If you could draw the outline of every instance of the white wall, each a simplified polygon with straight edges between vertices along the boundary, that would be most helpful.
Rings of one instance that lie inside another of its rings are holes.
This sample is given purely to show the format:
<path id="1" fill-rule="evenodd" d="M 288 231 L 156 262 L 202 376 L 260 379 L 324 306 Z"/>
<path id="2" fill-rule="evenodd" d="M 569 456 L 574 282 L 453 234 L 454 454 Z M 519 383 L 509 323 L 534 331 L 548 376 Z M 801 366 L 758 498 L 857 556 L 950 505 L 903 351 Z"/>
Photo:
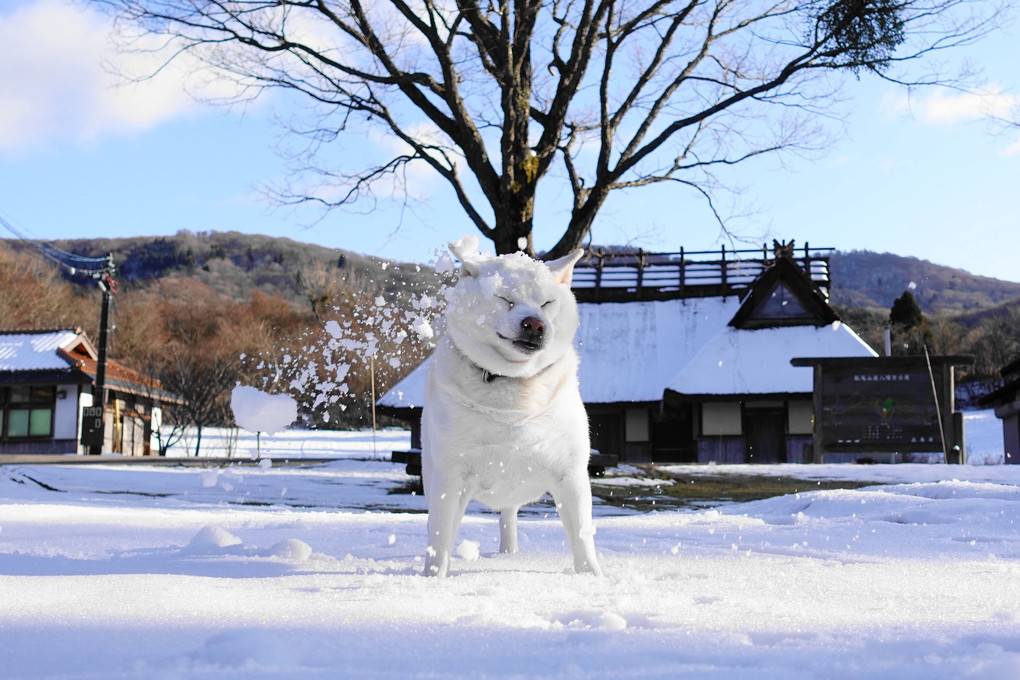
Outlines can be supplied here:
<path id="1" fill-rule="evenodd" d="M 79 431 L 78 421 L 80 412 L 79 401 L 79 392 L 80 386 L 76 384 L 57 384 L 56 389 L 58 396 L 55 402 L 53 426 L 53 439 L 78 439 Z M 61 391 L 66 395 L 62 400 L 58 395 Z M 91 403 L 91 395 L 89 397 Z"/>
<path id="2" fill-rule="evenodd" d="M 78 395 L 77 401 L 76 428 L 75 436 L 77 443 L 76 447 L 79 454 L 86 453 L 85 449 L 80 442 L 81 434 L 81 424 L 80 415 L 83 408 L 92 406 L 94 401 L 90 385 L 86 385 L 78 388 L 82 390 Z"/>
<path id="3" fill-rule="evenodd" d="M 155 456 L 159 451 L 159 439 L 157 433 L 162 425 L 162 413 L 161 408 L 157 406 L 152 406 L 150 414 L 151 419 L 150 424 L 151 433 L 150 436 L 150 450 Z"/>

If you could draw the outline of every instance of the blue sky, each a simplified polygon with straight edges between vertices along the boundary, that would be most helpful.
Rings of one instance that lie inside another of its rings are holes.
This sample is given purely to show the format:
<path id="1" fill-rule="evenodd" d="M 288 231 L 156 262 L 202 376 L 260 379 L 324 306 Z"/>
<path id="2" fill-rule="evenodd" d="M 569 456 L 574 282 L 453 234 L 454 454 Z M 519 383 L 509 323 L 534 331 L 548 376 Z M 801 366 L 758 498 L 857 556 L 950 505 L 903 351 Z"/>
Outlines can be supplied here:
<path id="1" fill-rule="evenodd" d="M 233 109 L 199 104 L 184 93 L 182 73 L 171 70 L 143 86 L 117 87 L 102 63 L 124 59 L 109 50 L 105 18 L 67 0 L 13 0 L 0 5 L 0 193 L 0 216 L 42 239 L 173 234 L 182 229 L 263 233 L 407 261 L 431 261 L 443 244 L 473 230 L 440 181 L 423 179 L 414 187 L 418 199 L 407 205 L 387 201 L 356 211 L 337 211 L 325 216 L 312 210 L 273 207 L 259 187 L 287 179 L 287 166 L 279 154 L 282 130 L 274 121 L 286 105 L 278 96 Z M 756 245 L 775 238 L 846 250 L 865 249 L 918 257 L 983 275 L 1020 282 L 1020 210 L 1020 129 L 1006 130 L 989 123 L 983 112 L 1020 110 L 1020 51 L 1015 19 L 1006 29 L 954 55 L 981 68 L 986 94 L 980 97 L 930 90 L 914 93 L 909 100 L 901 89 L 866 78 L 846 85 L 845 125 L 829 124 L 834 141 L 822 157 L 758 160 L 735 169 L 724 179 L 743 188 L 739 196 L 722 197 L 723 206 L 738 215 L 729 226 Z M 627 243 L 652 250 L 717 249 L 722 241 L 718 227 L 700 197 L 675 187 L 640 189 L 611 200 L 600 215 L 593 234 L 594 243 Z M 549 248 L 564 217 L 551 209 L 537 216 L 536 245 Z M 354 144 L 342 153 L 358 156 L 365 148 Z"/>

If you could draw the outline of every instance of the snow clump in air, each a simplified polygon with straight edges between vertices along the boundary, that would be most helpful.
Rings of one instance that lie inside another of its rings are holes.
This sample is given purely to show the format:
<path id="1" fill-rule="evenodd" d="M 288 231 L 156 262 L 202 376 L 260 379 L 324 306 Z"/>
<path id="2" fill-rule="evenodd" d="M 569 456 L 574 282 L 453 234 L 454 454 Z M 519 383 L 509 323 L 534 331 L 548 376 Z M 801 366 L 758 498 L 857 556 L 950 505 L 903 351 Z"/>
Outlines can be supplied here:
<path id="1" fill-rule="evenodd" d="M 473 562 L 478 560 L 480 556 L 480 542 L 468 539 L 463 539 L 456 549 L 457 556 L 467 561 Z"/>
<path id="2" fill-rule="evenodd" d="M 287 395 L 278 394 L 274 395 L 263 392 L 253 387 L 238 385 L 231 391 L 231 408 L 238 426 L 248 431 L 272 434 L 284 429 L 297 419 L 297 402 Z"/>

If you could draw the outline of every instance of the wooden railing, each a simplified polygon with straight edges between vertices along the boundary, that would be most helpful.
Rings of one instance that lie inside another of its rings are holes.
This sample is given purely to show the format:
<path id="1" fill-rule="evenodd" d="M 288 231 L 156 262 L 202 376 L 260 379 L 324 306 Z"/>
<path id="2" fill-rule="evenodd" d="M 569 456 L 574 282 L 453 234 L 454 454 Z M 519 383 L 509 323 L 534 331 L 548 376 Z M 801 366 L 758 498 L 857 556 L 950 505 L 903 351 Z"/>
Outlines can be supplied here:
<path id="1" fill-rule="evenodd" d="M 574 294 L 582 301 L 606 301 L 740 295 L 777 257 L 769 248 L 736 250 L 723 247 L 716 251 L 686 251 L 682 248 L 678 253 L 654 253 L 641 250 L 632 251 L 590 250 L 575 268 L 573 279 Z M 830 285 L 829 258 L 834 248 L 812 248 L 807 244 L 795 250 L 793 259 L 804 269 L 827 298 Z"/>

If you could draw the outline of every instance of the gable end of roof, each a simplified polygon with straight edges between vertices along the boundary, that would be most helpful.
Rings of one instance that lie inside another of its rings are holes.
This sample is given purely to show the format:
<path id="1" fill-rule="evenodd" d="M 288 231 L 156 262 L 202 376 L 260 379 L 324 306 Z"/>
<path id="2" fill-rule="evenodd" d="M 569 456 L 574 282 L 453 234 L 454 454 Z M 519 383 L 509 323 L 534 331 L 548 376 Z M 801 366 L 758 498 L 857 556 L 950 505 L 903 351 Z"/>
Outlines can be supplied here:
<path id="1" fill-rule="evenodd" d="M 819 327 L 828 325 L 840 320 L 820 290 L 796 263 L 785 257 L 778 257 L 772 265 L 762 273 L 751 286 L 740 307 L 729 323 L 732 327 L 749 330 L 775 327 L 812 325 Z M 784 295 L 788 293 L 798 305 L 787 315 L 770 313 L 769 304 L 775 295 Z"/>

